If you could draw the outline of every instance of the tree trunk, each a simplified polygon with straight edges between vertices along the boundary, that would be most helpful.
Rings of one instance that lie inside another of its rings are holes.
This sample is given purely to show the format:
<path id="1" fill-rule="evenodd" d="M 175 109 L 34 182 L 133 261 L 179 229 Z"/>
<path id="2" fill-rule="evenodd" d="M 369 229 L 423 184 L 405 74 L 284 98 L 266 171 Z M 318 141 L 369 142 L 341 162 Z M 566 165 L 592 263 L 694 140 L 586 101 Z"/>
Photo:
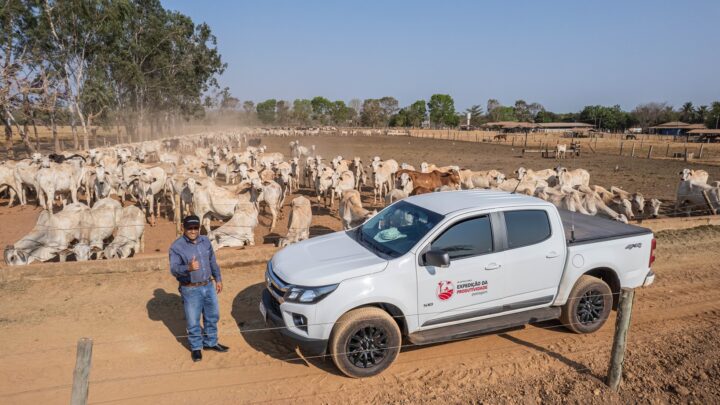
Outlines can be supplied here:
<path id="1" fill-rule="evenodd" d="M 5 117 L 0 117 L 2 119 L 3 125 L 5 128 L 5 146 L 7 155 L 7 159 L 14 159 L 14 151 L 12 143 L 12 128 L 9 123 Z"/>
<path id="2" fill-rule="evenodd" d="M 7 122 L 12 125 L 14 123 L 19 133 L 24 146 L 27 148 L 28 154 L 31 154 L 35 152 L 35 149 L 32 144 L 29 140 L 27 134 L 14 118 L 14 117 L 10 111 L 6 109 L 5 114 L 6 112 L 6 118 Z"/>
<path id="3" fill-rule="evenodd" d="M 60 144 L 58 136 L 56 123 L 55 120 L 55 113 L 51 111 L 50 116 L 50 121 L 52 134 L 53 144 L 54 153 L 60 153 Z"/>

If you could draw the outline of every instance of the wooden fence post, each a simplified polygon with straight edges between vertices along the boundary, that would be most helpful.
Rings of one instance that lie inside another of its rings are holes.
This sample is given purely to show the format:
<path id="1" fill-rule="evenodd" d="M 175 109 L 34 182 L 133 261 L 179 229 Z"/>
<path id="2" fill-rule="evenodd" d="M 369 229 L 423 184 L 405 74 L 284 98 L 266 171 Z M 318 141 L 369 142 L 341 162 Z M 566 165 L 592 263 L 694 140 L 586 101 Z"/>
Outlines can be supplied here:
<path id="1" fill-rule="evenodd" d="M 631 153 L 631 157 L 634 158 L 635 152 L 635 146 L 636 148 L 635 142 L 633 142 L 632 147 Z"/>
<path id="2" fill-rule="evenodd" d="M 93 341 L 89 338 L 82 338 L 78 340 L 77 349 L 76 362 L 73 377 L 73 382 L 71 398 L 71 405 L 83 405 L 87 404 L 89 385 L 88 381 L 91 365 L 91 361 Z"/>
<path id="3" fill-rule="evenodd" d="M 620 151 L 619 155 L 622 156 L 623 152 L 624 144 L 623 142 L 620 142 Z"/>
<path id="4" fill-rule="evenodd" d="M 653 149 L 653 145 L 650 145 L 647 157 L 647 159 L 651 159 L 651 157 Z"/>
<path id="5" fill-rule="evenodd" d="M 711 211 L 712 215 L 717 215 L 716 209 L 713 206 L 710 199 L 707 194 L 707 192 L 708 191 L 704 190 L 702 192 L 704 199 L 707 204 L 710 211 Z"/>
<path id="6" fill-rule="evenodd" d="M 688 149 L 686 146 L 684 149 L 684 161 L 687 162 L 688 160 Z"/>
<path id="7" fill-rule="evenodd" d="M 704 148 L 704 144 L 701 144 L 700 146 L 699 155 L 698 153 L 698 158 L 701 159 L 702 157 Z"/>
<path id="8" fill-rule="evenodd" d="M 606 383 L 613 391 L 617 392 L 621 381 L 627 337 L 630 323 L 634 294 L 634 289 L 622 288 L 619 298 L 619 302 L 616 319 L 615 331 L 611 355 L 610 363 L 607 374 Z"/>
<path id="9" fill-rule="evenodd" d="M 666 150 L 665 157 L 668 157 L 669 155 L 670 143 L 668 143 L 667 146 Z"/>

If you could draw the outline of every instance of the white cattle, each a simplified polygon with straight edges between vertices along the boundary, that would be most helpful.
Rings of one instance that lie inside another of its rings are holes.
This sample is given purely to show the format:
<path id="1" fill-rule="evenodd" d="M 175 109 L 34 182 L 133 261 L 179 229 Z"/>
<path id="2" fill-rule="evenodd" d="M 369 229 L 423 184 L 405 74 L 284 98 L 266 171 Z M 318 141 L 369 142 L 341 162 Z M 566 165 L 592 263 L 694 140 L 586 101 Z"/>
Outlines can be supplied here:
<path id="1" fill-rule="evenodd" d="M 253 186 L 260 192 L 257 198 L 258 203 L 265 202 L 271 213 L 272 219 L 269 231 L 273 230 L 276 224 L 277 219 L 282 217 L 282 207 L 284 202 L 284 198 L 281 187 L 276 181 L 268 181 L 262 182 L 256 179 L 252 181 Z"/>
<path id="2" fill-rule="evenodd" d="M 630 201 L 635 212 L 636 212 L 642 217 L 644 213 L 645 205 L 645 201 L 644 196 L 640 193 L 630 193 L 615 186 L 611 186 L 610 192 L 616 197 Z"/>
<path id="3" fill-rule="evenodd" d="M 122 217 L 122 205 L 117 201 L 110 198 L 103 198 L 96 202 L 94 206 L 88 211 L 83 212 L 80 222 L 80 232 L 78 241 L 70 250 L 75 256 L 77 261 L 85 261 L 90 259 L 93 254 L 97 254 L 103 251 L 104 244 L 104 240 L 112 236 L 120 222 Z"/>
<path id="4" fill-rule="evenodd" d="M 344 192 L 340 202 L 340 207 L 339 212 L 342 223 L 345 230 L 353 228 L 378 213 L 376 210 L 372 211 L 372 212 L 362 207 L 362 204 L 359 191 L 353 189 Z"/>
<path id="5" fill-rule="evenodd" d="M 81 203 L 74 203 L 68 205 L 61 211 L 52 216 L 49 211 L 41 212 L 35 226 L 30 233 L 11 246 L 7 246 L 4 251 L 4 258 L 7 265 L 25 265 L 37 261 L 48 261 L 59 255 L 61 261 L 65 261 L 68 246 L 79 237 L 80 221 L 84 212 L 89 211 L 88 207 Z"/>
<path id="6" fill-rule="evenodd" d="M 281 239 L 278 244 L 279 247 L 284 247 L 290 244 L 298 242 L 309 238 L 309 231 L 312 220 L 311 202 L 305 196 L 298 196 L 291 201 L 291 211 L 289 215 L 288 226 L 288 233 L 286 237 Z"/>
<path id="7" fill-rule="evenodd" d="M 151 226 L 155 226 L 157 216 L 159 216 L 159 206 L 158 201 L 167 190 L 166 186 L 167 182 L 167 172 L 161 167 L 157 166 L 146 169 L 142 169 L 138 175 L 133 180 L 133 184 L 136 189 L 140 204 L 147 210 L 149 222 Z"/>
<path id="8" fill-rule="evenodd" d="M 292 164 L 287 162 L 282 162 L 277 165 L 276 170 L 276 176 L 275 180 L 281 187 L 283 191 L 283 196 L 286 197 L 292 192 L 294 179 L 292 175 L 293 169 Z"/>
<path id="9" fill-rule="evenodd" d="M 249 182 L 243 182 L 237 187 L 238 195 L 238 200 L 235 206 L 233 216 L 224 224 L 218 228 L 208 233 L 208 237 L 211 241 L 214 251 L 224 247 L 240 247 L 248 245 L 253 247 L 254 243 L 254 230 L 258 224 L 258 212 L 257 201 L 258 193 L 254 186 Z"/>
<path id="10" fill-rule="evenodd" d="M 566 158 L 567 146 L 566 144 L 557 144 L 556 147 L 556 159 L 565 158 Z"/>
<path id="11" fill-rule="evenodd" d="M 687 216 L 694 212 L 704 211 L 712 207 L 717 211 L 720 207 L 720 188 L 716 185 L 712 186 L 707 184 L 699 183 L 689 180 L 681 180 L 677 188 L 675 210 L 677 213 L 679 208 L 685 208 Z"/>
<path id="12" fill-rule="evenodd" d="M 208 235 L 211 230 L 210 225 L 211 217 L 215 217 L 221 219 L 228 219 L 232 217 L 235 211 L 235 206 L 238 202 L 237 193 L 224 187 L 219 187 L 209 179 L 200 183 L 193 178 L 187 178 L 187 187 L 192 196 L 192 212 L 199 217 Z"/>
<path id="13" fill-rule="evenodd" d="M 6 162 L 2 163 L 4 164 L 0 164 L 0 191 L 7 189 L 9 192 L 9 202 L 8 207 L 12 207 L 16 194 L 19 203 L 22 203 L 20 196 L 20 188 L 17 184 L 14 172 L 15 166 L 11 165 Z"/>
<path id="14" fill-rule="evenodd" d="M 24 205 L 27 203 L 27 196 L 26 189 L 32 189 L 39 196 L 39 193 L 36 178 L 37 173 L 40 168 L 39 159 L 37 162 L 34 158 L 33 160 L 23 160 L 17 163 L 13 171 L 13 174 L 15 178 L 15 183 L 19 188 L 18 192 L 21 204 Z M 37 201 L 40 206 L 40 201 L 38 197 Z"/>
<path id="15" fill-rule="evenodd" d="M 145 215 L 137 206 L 129 206 L 122 209 L 122 214 L 117 227 L 117 232 L 111 243 L 104 249 L 103 254 L 106 259 L 126 258 L 144 251 L 144 243 Z"/>
<path id="16" fill-rule="evenodd" d="M 77 193 L 85 174 L 85 168 L 77 163 L 66 163 L 60 164 L 52 163 L 48 163 L 47 167 L 43 167 L 38 170 L 35 179 L 38 189 L 38 197 L 40 204 L 52 214 L 53 210 L 52 206 L 57 192 L 65 192 L 70 194 L 73 203 L 78 203 Z M 65 204 L 65 199 L 62 203 Z"/>
<path id="17" fill-rule="evenodd" d="M 662 203 L 660 200 L 654 198 L 650 200 L 651 214 L 652 218 L 657 218 L 659 215 L 659 211 L 661 207 Z"/>
<path id="18" fill-rule="evenodd" d="M 557 178 L 558 185 L 563 186 L 573 187 L 579 185 L 589 186 L 590 175 L 588 171 L 583 169 L 577 169 L 570 171 L 566 168 L 559 165 L 555 170 Z"/>
<path id="19" fill-rule="evenodd" d="M 679 172 L 681 181 L 687 180 L 703 184 L 707 183 L 709 176 L 708 172 L 704 170 L 695 170 L 686 168 Z"/>
<path id="20" fill-rule="evenodd" d="M 341 172 L 337 172 L 332 175 L 331 198 L 331 207 L 333 206 L 335 197 L 341 198 L 343 192 L 355 188 L 355 180 L 354 176 L 352 172 L 348 170 Z"/>
<path id="21" fill-rule="evenodd" d="M 515 171 L 518 179 L 527 181 L 538 180 L 542 180 L 548 182 L 551 177 L 556 175 L 556 171 L 552 169 L 544 169 L 539 171 L 535 171 L 528 169 L 524 167 L 520 167 Z"/>

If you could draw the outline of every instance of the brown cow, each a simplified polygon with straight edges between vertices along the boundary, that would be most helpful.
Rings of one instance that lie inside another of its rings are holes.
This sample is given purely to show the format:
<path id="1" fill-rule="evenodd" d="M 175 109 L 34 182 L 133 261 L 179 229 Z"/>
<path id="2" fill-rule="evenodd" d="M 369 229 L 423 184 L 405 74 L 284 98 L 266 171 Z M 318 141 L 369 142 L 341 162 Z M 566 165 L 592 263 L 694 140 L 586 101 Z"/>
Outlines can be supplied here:
<path id="1" fill-rule="evenodd" d="M 399 178 L 404 173 L 406 172 L 412 182 L 414 188 L 422 187 L 433 190 L 444 185 L 459 189 L 460 187 L 461 180 L 458 172 L 454 170 L 450 170 L 449 172 L 445 173 L 435 170 L 428 173 L 424 173 L 402 169 L 395 174 Z"/>
<path id="2" fill-rule="evenodd" d="M 410 194 L 411 196 L 425 194 L 434 192 L 433 189 L 425 188 L 426 187 L 417 186 L 419 187 L 415 187 Z"/>

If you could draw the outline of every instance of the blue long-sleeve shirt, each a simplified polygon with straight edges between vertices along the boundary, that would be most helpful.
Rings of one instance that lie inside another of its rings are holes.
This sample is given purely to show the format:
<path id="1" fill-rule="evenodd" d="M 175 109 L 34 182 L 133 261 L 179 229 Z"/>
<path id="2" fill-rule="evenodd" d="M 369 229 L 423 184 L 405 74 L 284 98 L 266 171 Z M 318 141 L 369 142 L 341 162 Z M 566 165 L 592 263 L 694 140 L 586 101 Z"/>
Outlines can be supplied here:
<path id="1" fill-rule="evenodd" d="M 181 283 L 190 283 L 203 282 L 209 280 L 211 275 L 217 283 L 222 281 L 221 274 L 212 246 L 208 238 L 203 235 L 198 235 L 194 243 L 184 235 L 176 240 L 171 246 L 169 252 L 170 270 L 172 274 Z M 198 260 L 200 267 L 198 270 L 190 272 L 188 268 L 193 256 Z"/>

